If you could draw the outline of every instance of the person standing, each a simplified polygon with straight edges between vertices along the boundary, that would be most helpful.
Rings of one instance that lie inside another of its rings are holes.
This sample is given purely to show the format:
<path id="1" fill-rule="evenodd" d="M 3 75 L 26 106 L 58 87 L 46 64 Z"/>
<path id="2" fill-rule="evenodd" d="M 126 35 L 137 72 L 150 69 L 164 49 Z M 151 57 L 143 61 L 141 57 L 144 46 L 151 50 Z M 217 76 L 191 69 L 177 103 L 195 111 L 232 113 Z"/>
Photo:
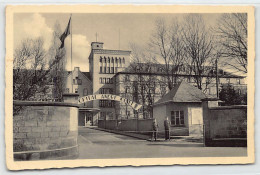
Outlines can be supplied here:
<path id="1" fill-rule="evenodd" d="M 157 140 L 158 126 L 158 125 L 156 121 L 156 119 L 154 119 L 153 122 L 152 126 L 152 130 L 151 141 L 153 141 L 153 138 L 156 142 Z"/>
<path id="2" fill-rule="evenodd" d="M 167 116 L 165 122 L 164 120 L 165 134 L 165 140 L 170 140 L 170 123 L 168 119 L 168 118 Z"/>

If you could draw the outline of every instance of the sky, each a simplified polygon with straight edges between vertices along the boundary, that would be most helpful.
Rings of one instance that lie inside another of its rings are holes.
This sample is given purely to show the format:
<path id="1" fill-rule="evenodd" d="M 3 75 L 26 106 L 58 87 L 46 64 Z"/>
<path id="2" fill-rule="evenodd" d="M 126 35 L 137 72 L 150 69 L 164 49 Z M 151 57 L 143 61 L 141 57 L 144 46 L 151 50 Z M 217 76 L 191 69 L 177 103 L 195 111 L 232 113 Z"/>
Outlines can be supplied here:
<path id="1" fill-rule="evenodd" d="M 104 13 L 102 14 L 88 13 L 82 14 L 72 14 L 72 22 L 71 20 L 72 28 L 72 67 L 80 67 L 80 71 L 88 71 L 88 57 L 90 53 L 90 47 L 91 43 L 96 41 L 100 42 L 104 42 L 104 48 L 109 49 L 116 50 L 120 48 L 122 50 L 130 50 L 130 43 L 134 43 L 141 47 L 146 47 L 147 44 L 154 29 L 156 19 L 161 18 L 165 19 L 166 22 L 169 23 L 184 16 L 184 14 L 132 14 Z M 46 50 L 50 47 L 55 23 L 60 22 L 61 30 L 64 31 L 68 23 L 70 16 L 68 13 L 20 13 L 14 15 L 14 48 L 18 47 L 22 40 L 28 38 L 32 38 L 42 37 L 44 40 L 44 47 Z M 220 16 L 220 14 L 202 14 L 203 18 L 208 26 L 212 26 L 216 25 L 217 20 Z M 70 64 L 71 36 L 68 36 L 65 40 L 66 53 L 67 64 L 65 69 L 70 70 Z"/>

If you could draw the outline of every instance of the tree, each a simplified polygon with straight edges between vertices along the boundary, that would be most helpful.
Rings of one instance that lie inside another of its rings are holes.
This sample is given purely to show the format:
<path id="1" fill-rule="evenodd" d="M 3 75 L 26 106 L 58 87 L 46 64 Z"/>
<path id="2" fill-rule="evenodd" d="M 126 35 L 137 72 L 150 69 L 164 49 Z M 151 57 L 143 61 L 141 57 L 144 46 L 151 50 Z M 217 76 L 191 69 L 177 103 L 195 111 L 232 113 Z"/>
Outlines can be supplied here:
<path id="1" fill-rule="evenodd" d="M 185 44 L 185 51 L 187 55 L 189 61 L 190 71 L 191 76 L 194 80 L 195 82 L 197 87 L 202 90 L 202 81 L 205 75 L 208 72 L 212 69 L 212 65 L 214 65 L 213 58 L 213 40 L 212 36 L 209 32 L 205 25 L 203 18 L 198 14 L 190 14 L 186 16 L 185 16 L 183 25 L 182 30 L 183 39 Z"/>
<path id="2" fill-rule="evenodd" d="M 59 35 L 56 31 L 54 31 L 53 44 L 47 53 L 43 46 L 44 44 L 43 38 L 29 39 L 22 40 L 21 44 L 16 48 L 14 52 L 13 69 L 13 100 L 19 100 L 23 101 L 34 100 L 39 100 L 38 97 L 40 94 L 46 95 L 51 88 L 51 83 L 54 77 L 56 78 L 57 82 L 54 86 L 54 89 L 62 89 L 62 82 L 64 66 L 64 60 L 65 52 L 64 48 L 59 50 L 60 41 L 57 39 Z M 57 98 L 61 99 L 61 90 L 56 94 Z M 20 109 L 14 109 L 14 115 L 18 113 Z"/>
<path id="3" fill-rule="evenodd" d="M 135 74 L 132 78 L 132 84 L 128 84 L 128 80 L 126 78 L 124 84 L 131 88 L 131 97 L 127 97 L 138 103 L 142 104 L 143 108 L 142 109 L 142 114 L 143 118 L 147 117 L 146 113 L 147 114 L 151 116 L 152 116 L 152 106 L 154 103 L 156 92 L 155 92 L 157 84 L 157 78 L 153 71 L 153 65 L 154 63 L 150 60 L 154 60 L 151 57 L 152 55 L 145 54 L 144 50 L 136 45 L 132 44 L 131 46 L 132 50 L 131 63 L 128 69 L 129 72 L 135 73 Z"/>
<path id="4" fill-rule="evenodd" d="M 222 88 L 219 94 L 219 97 L 222 102 L 223 100 L 223 104 L 221 105 L 227 106 L 234 105 L 238 105 L 247 104 L 247 94 L 239 94 L 239 92 L 235 90 L 233 86 L 229 84 L 227 86 Z"/>
<path id="5" fill-rule="evenodd" d="M 45 75 L 46 61 L 45 56 L 46 58 L 46 51 L 43 47 L 43 41 L 40 37 L 36 39 L 29 39 L 23 40 L 20 46 L 15 50 L 14 56 L 14 60 L 13 83 L 14 86 L 13 91 L 13 100 L 28 100 L 34 97 L 36 93 L 45 92 L 47 87 L 43 86 L 47 82 L 47 78 Z"/>
<path id="6" fill-rule="evenodd" d="M 230 14 L 223 14 L 219 20 L 218 21 L 217 29 L 215 30 L 216 36 L 217 39 L 219 44 L 221 56 L 225 59 L 224 63 L 229 66 L 238 71 L 243 73 L 247 73 L 247 14 L 245 13 L 234 13 Z"/>
<path id="7" fill-rule="evenodd" d="M 184 48 L 184 44 L 183 40 L 182 35 L 180 35 L 182 29 L 180 24 L 176 19 L 175 22 L 170 26 L 166 25 L 166 22 L 162 19 L 158 19 L 155 24 L 155 30 L 151 37 L 149 45 L 150 51 L 155 54 L 154 61 L 157 63 L 159 63 L 162 58 L 164 64 L 164 68 L 163 70 L 166 75 L 167 85 L 169 90 L 171 90 L 177 82 L 178 78 L 178 74 L 182 71 L 182 67 L 186 66 L 186 55 Z M 158 57 L 161 58 L 161 59 L 158 59 Z"/>

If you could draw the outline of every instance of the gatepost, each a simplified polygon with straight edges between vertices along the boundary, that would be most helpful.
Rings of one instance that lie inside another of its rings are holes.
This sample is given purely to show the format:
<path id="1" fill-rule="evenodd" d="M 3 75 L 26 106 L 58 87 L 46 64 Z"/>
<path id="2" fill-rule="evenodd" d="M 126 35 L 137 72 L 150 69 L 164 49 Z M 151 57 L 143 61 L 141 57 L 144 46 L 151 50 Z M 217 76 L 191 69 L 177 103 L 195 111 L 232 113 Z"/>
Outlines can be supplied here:
<path id="1" fill-rule="evenodd" d="M 204 136 L 203 134 L 204 142 L 204 146 L 209 146 L 211 142 L 210 131 L 210 109 L 208 108 L 213 107 L 217 107 L 218 105 L 218 99 L 216 98 L 204 98 L 206 99 L 202 99 L 203 118 L 204 128 Z"/>

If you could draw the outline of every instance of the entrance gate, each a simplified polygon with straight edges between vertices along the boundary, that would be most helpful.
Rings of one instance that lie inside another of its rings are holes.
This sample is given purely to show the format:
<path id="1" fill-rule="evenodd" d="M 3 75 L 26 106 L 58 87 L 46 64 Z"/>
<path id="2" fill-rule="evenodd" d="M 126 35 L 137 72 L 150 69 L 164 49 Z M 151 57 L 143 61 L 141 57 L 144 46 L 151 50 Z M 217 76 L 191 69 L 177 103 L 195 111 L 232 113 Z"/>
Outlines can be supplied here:
<path id="1" fill-rule="evenodd" d="M 82 97 L 79 98 L 78 102 L 79 104 L 84 103 L 89 101 L 98 100 L 112 100 L 126 103 L 126 104 L 131 106 L 134 110 L 138 110 L 143 106 L 139 104 L 138 104 L 133 101 L 130 100 L 116 95 L 108 94 L 98 94 L 94 95 L 90 95 Z"/>

